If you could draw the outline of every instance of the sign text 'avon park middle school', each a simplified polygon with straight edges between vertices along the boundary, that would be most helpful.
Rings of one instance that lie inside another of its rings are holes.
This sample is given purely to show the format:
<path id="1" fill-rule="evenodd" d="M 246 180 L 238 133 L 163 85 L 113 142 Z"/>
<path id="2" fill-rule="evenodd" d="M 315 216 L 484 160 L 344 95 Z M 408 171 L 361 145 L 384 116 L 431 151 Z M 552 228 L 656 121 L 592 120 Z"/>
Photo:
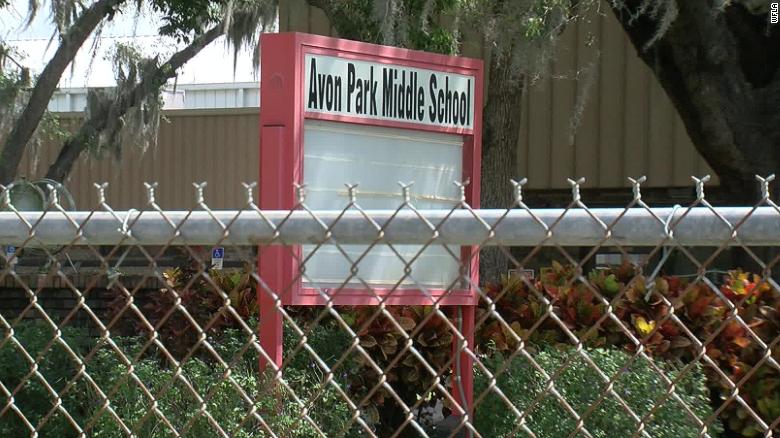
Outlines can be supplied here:
<path id="1" fill-rule="evenodd" d="M 304 96 L 305 111 L 346 116 L 457 128 L 473 130 L 475 77 L 446 72 L 320 55 L 306 54 L 304 66 L 305 85 Z"/>

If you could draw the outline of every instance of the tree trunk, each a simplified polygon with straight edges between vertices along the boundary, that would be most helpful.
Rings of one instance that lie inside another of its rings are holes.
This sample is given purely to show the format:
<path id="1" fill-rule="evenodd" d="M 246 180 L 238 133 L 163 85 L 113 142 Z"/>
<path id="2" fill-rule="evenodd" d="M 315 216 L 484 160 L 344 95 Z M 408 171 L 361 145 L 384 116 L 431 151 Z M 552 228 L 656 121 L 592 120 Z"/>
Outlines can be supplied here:
<path id="1" fill-rule="evenodd" d="M 744 204 L 754 202 L 758 186 L 754 175 L 766 176 L 780 171 L 780 92 L 780 27 L 768 25 L 768 14 L 756 15 L 750 13 L 741 5 L 733 2 L 722 11 L 714 9 L 707 0 L 691 0 L 677 1 L 679 13 L 669 28 L 652 44 L 664 17 L 644 13 L 634 19 L 643 1 L 631 0 L 623 7 L 612 6 L 613 11 L 629 36 L 640 57 L 652 70 L 677 109 L 696 148 L 721 179 L 721 185 L 730 195 L 730 202 Z"/>
<path id="2" fill-rule="evenodd" d="M 32 137 L 42 118 L 63 73 L 70 64 L 87 38 L 104 19 L 115 11 L 126 0 L 98 0 L 82 13 L 65 34 L 61 38 L 59 47 L 38 78 L 25 108 L 16 122 L 13 129 L 4 144 L 0 157 L 0 184 L 6 185 L 14 179 L 28 142 Z"/>
<path id="3" fill-rule="evenodd" d="M 46 177 L 62 183 L 72 170 L 76 162 L 88 145 L 107 125 L 109 121 L 123 116 L 132 108 L 152 94 L 156 94 L 165 83 L 176 75 L 176 71 L 209 44 L 219 37 L 224 29 L 224 23 L 220 23 L 194 39 L 188 46 L 172 55 L 167 61 L 150 72 L 144 73 L 143 80 L 123 94 L 116 97 L 110 108 L 101 108 L 91 114 L 89 119 L 84 122 L 76 133 L 67 139 L 54 162 L 47 171 Z"/>
<path id="4" fill-rule="evenodd" d="M 510 178 L 517 178 L 517 147 L 521 128 L 520 115 L 523 94 L 525 90 L 525 78 L 516 67 L 512 69 L 511 48 L 502 50 L 494 49 L 491 53 L 489 61 L 490 81 L 486 96 L 486 103 L 483 113 L 482 162 L 481 169 L 481 208 L 506 209 L 512 207 L 514 201 Z M 505 251 L 496 247 L 487 247 L 480 252 L 480 278 L 487 281 L 498 280 L 501 275 L 505 275 L 510 267 L 507 255 L 509 248 Z"/>

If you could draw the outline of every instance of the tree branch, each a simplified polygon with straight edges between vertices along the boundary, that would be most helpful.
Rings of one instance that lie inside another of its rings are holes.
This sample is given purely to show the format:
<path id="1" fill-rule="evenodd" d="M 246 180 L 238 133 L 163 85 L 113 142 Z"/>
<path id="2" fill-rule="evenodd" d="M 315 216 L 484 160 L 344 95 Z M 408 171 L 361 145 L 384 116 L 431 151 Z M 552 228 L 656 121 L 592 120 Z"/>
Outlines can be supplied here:
<path id="1" fill-rule="evenodd" d="M 125 115 L 132 108 L 138 105 L 147 97 L 158 92 L 165 83 L 176 75 L 176 71 L 222 34 L 224 30 L 224 23 L 219 23 L 204 33 L 195 38 L 189 45 L 173 55 L 164 63 L 148 74 L 135 86 L 115 98 L 114 104 L 107 108 L 95 112 L 83 123 L 78 131 L 66 140 L 55 161 L 47 171 L 46 178 L 61 182 L 70 174 L 76 161 L 94 138 L 106 127 L 109 120 L 114 120 Z"/>
<path id="2" fill-rule="evenodd" d="M 62 75 L 88 37 L 103 20 L 115 11 L 117 7 L 127 0 L 98 0 L 82 13 L 61 39 L 59 47 L 40 75 L 32 91 L 28 102 L 7 139 L 0 154 L 0 184 L 6 185 L 15 177 L 25 149 L 39 124 Z"/>
<path id="3" fill-rule="evenodd" d="M 334 8 L 334 3 L 330 0 L 307 0 L 307 3 L 311 6 L 316 7 L 323 10 L 330 21 L 333 16 Z"/>
<path id="4" fill-rule="evenodd" d="M 688 0 L 678 3 L 678 17 L 648 49 L 646 43 L 660 27 L 659 19 L 641 11 L 640 0 L 626 1 L 623 8 L 612 5 L 612 9 L 636 48 L 639 56 L 653 72 L 677 110 L 696 149 L 720 178 L 722 186 L 733 193 L 735 202 L 746 203 L 752 193 L 757 195 L 754 176 L 780 172 L 780 152 L 777 148 L 780 135 L 775 108 L 780 88 L 780 74 L 771 54 L 775 35 L 757 37 L 765 25 L 760 19 L 747 16 L 741 5 L 729 5 L 722 11 L 703 13 L 711 7 L 706 0 Z"/>

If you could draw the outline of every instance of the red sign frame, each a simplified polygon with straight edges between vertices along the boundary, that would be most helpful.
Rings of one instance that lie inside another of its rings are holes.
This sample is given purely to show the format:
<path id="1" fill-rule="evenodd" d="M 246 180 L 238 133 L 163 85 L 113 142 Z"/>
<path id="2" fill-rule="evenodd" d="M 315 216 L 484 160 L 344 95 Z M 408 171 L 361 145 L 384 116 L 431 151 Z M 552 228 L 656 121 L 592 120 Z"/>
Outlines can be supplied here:
<path id="1" fill-rule="evenodd" d="M 449 56 L 300 33 L 262 34 L 261 81 L 260 207 L 264 210 L 292 210 L 297 201 L 292 185 L 303 182 L 303 143 L 305 119 L 312 119 L 416 130 L 458 134 L 464 136 L 462 167 L 463 171 L 462 180 L 471 182 L 466 188 L 466 202 L 478 209 L 480 194 L 481 138 L 483 79 L 483 62 L 477 59 Z M 324 55 L 346 59 L 474 76 L 474 107 L 472 128 L 430 125 L 305 111 L 305 68 L 304 59 L 307 54 Z M 327 301 L 317 289 L 301 285 L 298 262 L 302 251 L 299 246 L 292 248 L 273 247 L 261 248 L 259 272 L 269 288 L 279 295 L 284 305 L 324 305 Z M 393 289 L 380 287 L 369 290 L 348 288 L 337 289 L 331 301 L 337 305 L 376 305 L 382 302 L 389 305 L 430 305 L 436 302 L 442 305 L 476 305 L 477 297 L 471 287 L 463 290 L 429 289 Z M 465 246 L 461 251 L 462 263 L 469 263 L 471 284 L 478 284 L 478 248 Z"/>

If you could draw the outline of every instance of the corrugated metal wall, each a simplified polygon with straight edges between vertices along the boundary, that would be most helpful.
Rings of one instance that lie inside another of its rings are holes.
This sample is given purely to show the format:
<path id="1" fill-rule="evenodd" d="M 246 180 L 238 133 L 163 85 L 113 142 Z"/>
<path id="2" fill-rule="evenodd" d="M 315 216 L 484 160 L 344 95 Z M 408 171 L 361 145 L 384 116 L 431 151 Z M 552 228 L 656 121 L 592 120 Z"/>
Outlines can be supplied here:
<path id="1" fill-rule="evenodd" d="M 96 208 L 98 198 L 92 182 L 109 182 L 108 203 L 116 209 L 143 208 L 147 201 L 143 182 L 157 182 L 156 200 L 163 209 L 189 209 L 195 206 L 194 182 L 209 181 L 205 191 L 207 204 L 213 208 L 241 208 L 246 202 L 245 192 L 240 183 L 257 181 L 259 164 L 259 114 L 257 110 L 236 109 L 213 111 L 170 111 L 161 123 L 158 146 L 143 153 L 128 150 L 119 162 L 109 157 L 100 160 L 92 158 L 79 161 L 67 185 L 80 208 Z M 56 157 L 57 145 L 52 144 L 41 147 L 36 160 L 29 155 L 22 164 L 22 174 L 32 177 L 39 177 L 45 174 L 48 166 Z M 64 125 L 73 125 L 75 120 L 71 118 Z"/>
<path id="2" fill-rule="evenodd" d="M 558 43 L 554 58 L 548 67 L 551 74 L 533 84 L 526 96 L 518 116 L 523 127 L 518 147 L 519 161 L 518 176 L 529 177 L 529 187 L 539 189 L 568 187 L 566 177 L 587 177 L 586 187 L 614 188 L 628 185 L 626 177 L 648 175 L 648 186 L 659 187 L 691 186 L 690 175 L 701 175 L 712 172 L 694 148 L 679 117 L 660 85 L 638 56 L 616 19 L 605 4 L 601 11 L 592 11 L 588 17 L 567 28 Z M 280 29 L 337 36 L 322 11 L 309 6 L 306 0 L 290 0 L 282 3 L 280 14 Z M 464 56 L 481 57 L 484 49 L 480 44 L 466 43 L 463 48 Z"/>

